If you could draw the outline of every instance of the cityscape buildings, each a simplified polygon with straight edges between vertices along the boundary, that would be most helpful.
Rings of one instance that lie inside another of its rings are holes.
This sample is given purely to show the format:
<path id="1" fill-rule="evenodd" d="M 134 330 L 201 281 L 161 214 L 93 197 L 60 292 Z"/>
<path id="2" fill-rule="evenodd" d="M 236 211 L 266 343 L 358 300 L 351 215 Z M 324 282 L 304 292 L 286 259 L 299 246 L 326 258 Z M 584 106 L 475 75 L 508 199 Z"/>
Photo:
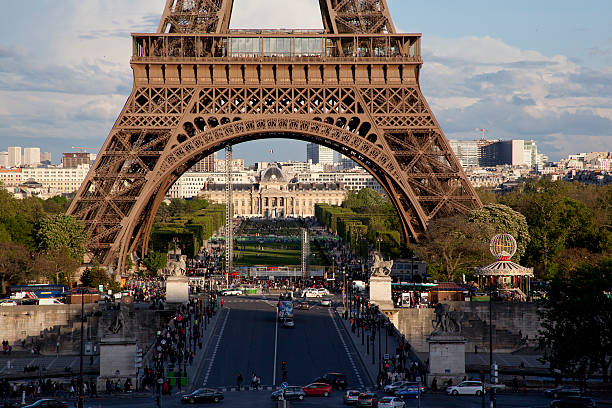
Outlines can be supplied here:
<path id="1" fill-rule="evenodd" d="M 24 149 L 23 163 L 22 164 L 27 167 L 39 165 L 41 162 L 41 155 L 40 148 L 36 147 L 29 147 Z"/>
<path id="2" fill-rule="evenodd" d="M 315 164 L 323 164 L 334 165 L 334 150 L 328 147 L 323 146 L 315 143 L 307 143 L 307 161 L 311 160 Z"/>

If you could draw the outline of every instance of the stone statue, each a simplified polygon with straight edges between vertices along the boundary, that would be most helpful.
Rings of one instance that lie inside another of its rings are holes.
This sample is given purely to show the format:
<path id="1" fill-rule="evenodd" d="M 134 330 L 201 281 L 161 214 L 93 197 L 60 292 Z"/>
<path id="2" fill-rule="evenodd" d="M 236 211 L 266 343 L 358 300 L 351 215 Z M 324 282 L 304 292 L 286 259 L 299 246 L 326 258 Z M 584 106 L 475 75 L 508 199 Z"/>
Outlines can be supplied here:
<path id="1" fill-rule="evenodd" d="M 388 261 L 384 261 L 380 253 L 375 251 L 374 256 L 374 260 L 373 265 L 371 268 L 371 276 L 380 276 L 384 277 L 390 275 L 393 264 L 393 260 Z"/>
<path id="2" fill-rule="evenodd" d="M 435 306 L 434 312 L 436 319 L 432 321 L 433 330 L 432 335 L 459 335 L 461 332 L 461 322 L 463 318 L 463 312 L 455 311 L 451 311 L 449 305 L 440 303 Z"/>
<path id="3" fill-rule="evenodd" d="M 185 258 L 186 260 L 186 256 L 180 256 L 178 261 L 169 260 L 164 270 L 167 276 L 185 276 L 187 268 Z"/>
<path id="4" fill-rule="evenodd" d="M 124 313 L 120 310 L 116 315 L 114 320 L 110 327 L 109 328 L 110 332 L 114 334 L 119 334 L 120 331 L 124 328 L 125 324 L 125 320 L 123 314 Z"/>

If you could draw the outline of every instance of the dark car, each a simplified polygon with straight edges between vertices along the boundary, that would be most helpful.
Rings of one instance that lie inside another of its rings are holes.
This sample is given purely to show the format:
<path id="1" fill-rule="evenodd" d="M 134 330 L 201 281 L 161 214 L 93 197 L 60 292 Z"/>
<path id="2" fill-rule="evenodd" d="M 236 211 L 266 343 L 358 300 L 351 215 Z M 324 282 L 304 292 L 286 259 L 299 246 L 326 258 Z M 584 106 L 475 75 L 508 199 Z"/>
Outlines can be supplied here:
<path id="1" fill-rule="evenodd" d="M 592 398 L 586 397 L 571 396 L 560 400 L 555 400 L 551 402 L 550 407 L 553 408 L 585 408 L 596 407 L 596 403 Z"/>
<path id="2" fill-rule="evenodd" d="M 365 392 L 360 394 L 358 399 L 357 406 L 360 407 L 377 407 L 378 403 L 378 397 L 376 393 L 372 392 Z"/>
<path id="3" fill-rule="evenodd" d="M 67 403 L 52 399 L 42 399 L 24 407 L 22 408 L 68 408 L 68 404 Z"/>
<path id="4" fill-rule="evenodd" d="M 580 396 L 580 392 L 579 388 L 568 386 L 562 386 L 551 389 L 548 389 L 543 392 L 546 397 L 558 399 L 557 398 L 573 396 Z"/>
<path id="5" fill-rule="evenodd" d="M 283 395 L 284 390 L 284 400 L 303 400 L 306 394 L 301 387 L 289 386 L 285 390 L 281 389 L 277 390 L 278 391 L 273 392 L 271 396 L 273 400 L 280 400 Z"/>
<path id="6" fill-rule="evenodd" d="M 310 308 L 310 304 L 307 302 L 296 302 L 294 307 L 297 309 L 304 310 L 309 310 Z"/>
<path id="7" fill-rule="evenodd" d="M 185 404 L 190 403 L 190 404 L 206 402 L 214 402 L 216 403 L 224 399 L 224 394 L 221 392 L 213 389 L 203 388 L 202 389 L 198 389 L 193 392 L 182 397 L 181 402 Z"/>
<path id="8" fill-rule="evenodd" d="M 332 386 L 333 389 L 341 389 L 346 390 L 348 383 L 345 375 L 341 373 L 328 373 L 318 378 L 312 382 L 319 382 L 326 383 Z"/>

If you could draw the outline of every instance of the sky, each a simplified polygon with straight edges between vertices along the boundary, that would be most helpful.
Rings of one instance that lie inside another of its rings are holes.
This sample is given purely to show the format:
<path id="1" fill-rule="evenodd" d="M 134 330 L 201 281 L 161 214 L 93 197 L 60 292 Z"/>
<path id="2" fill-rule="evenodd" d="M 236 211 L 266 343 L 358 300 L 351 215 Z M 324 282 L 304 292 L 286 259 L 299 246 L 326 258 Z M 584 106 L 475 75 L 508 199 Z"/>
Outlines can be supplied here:
<path id="1" fill-rule="evenodd" d="M 580 151 L 612 151 L 612 5 L 609 0 L 524 0 L 502 1 L 478 0 L 387 0 L 398 32 L 423 33 L 421 87 L 448 139 L 472 139 L 481 137 L 476 128 L 486 128 L 490 139 L 535 139 L 540 149 L 554 161 Z M 0 17 L 0 151 L 14 145 L 41 147 L 41 151 L 52 151 L 54 163 L 73 146 L 91 148 L 94 153 L 101 147 L 131 91 L 133 81 L 129 60 L 131 52 L 130 32 L 156 32 L 165 0 L 32 0 L 25 2 L 7 2 Z M 318 0 L 235 0 L 231 28 L 322 28 Z M 306 148 L 301 141 L 269 139 L 235 146 L 234 155 L 248 161 L 305 160 Z"/>

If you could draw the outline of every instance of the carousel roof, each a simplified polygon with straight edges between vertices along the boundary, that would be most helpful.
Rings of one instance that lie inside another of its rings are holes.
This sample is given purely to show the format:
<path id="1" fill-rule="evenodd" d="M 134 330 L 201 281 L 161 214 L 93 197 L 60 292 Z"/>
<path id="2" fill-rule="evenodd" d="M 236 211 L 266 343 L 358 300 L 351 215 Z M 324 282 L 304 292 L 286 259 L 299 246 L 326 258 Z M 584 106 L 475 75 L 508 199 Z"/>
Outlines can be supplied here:
<path id="1" fill-rule="evenodd" d="M 487 266 L 480 268 L 475 268 L 475 276 L 513 276 L 534 277 L 533 268 L 527 268 L 508 260 L 500 260 Z"/>

